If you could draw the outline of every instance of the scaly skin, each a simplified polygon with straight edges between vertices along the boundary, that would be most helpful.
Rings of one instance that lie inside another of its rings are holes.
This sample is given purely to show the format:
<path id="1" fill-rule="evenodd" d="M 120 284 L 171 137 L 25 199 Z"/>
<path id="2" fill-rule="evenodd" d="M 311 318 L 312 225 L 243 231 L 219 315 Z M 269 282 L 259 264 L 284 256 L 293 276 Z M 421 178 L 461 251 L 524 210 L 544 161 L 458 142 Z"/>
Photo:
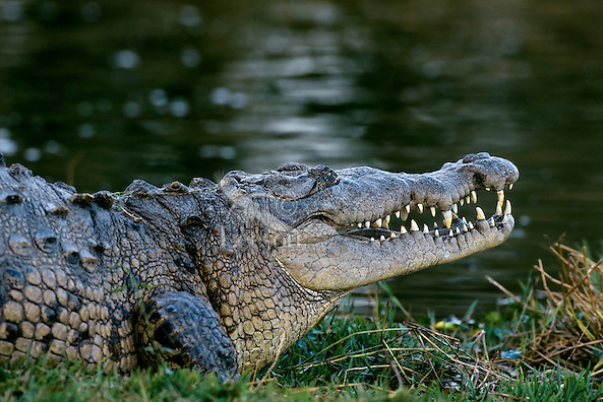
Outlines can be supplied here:
<path id="1" fill-rule="evenodd" d="M 139 364 L 155 365 L 162 359 L 173 367 L 192 366 L 203 372 L 215 371 L 223 380 L 242 371 L 262 367 L 306 333 L 346 293 L 359 286 L 453 260 L 498 245 L 508 237 L 514 224 L 509 205 L 487 220 L 479 214 L 475 224 L 465 223 L 450 211 L 456 203 L 480 189 L 500 190 L 518 180 L 518 170 L 509 161 L 480 153 L 446 165 L 439 171 L 422 175 L 384 172 L 373 168 L 354 168 L 335 171 L 323 165 L 312 169 L 293 163 L 285 164 L 275 171 L 254 175 L 236 171 L 226 175 L 218 184 L 195 178 L 188 187 L 176 182 L 160 188 L 135 180 L 121 196 L 108 193 L 77 194 L 74 189 L 61 183 L 49 184 L 18 164 L 6 168 L 0 156 L 0 362 L 13 362 L 46 354 L 50 361 L 59 362 L 66 357 L 127 371 Z M 391 215 L 405 217 L 410 209 L 442 211 L 446 228 L 422 232 L 413 222 L 398 230 L 389 230 Z M 504 194 L 499 193 L 499 202 L 502 207 Z"/>

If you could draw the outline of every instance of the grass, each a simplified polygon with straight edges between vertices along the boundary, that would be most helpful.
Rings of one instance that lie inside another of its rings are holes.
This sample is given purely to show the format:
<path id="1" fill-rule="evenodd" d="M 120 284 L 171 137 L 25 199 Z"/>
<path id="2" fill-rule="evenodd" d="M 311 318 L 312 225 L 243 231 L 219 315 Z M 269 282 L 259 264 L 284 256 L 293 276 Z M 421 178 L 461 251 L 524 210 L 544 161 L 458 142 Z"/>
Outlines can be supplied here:
<path id="1" fill-rule="evenodd" d="M 50 368 L 40 362 L 26 363 L 13 367 L 0 367 L 0 399 L 7 401 L 240 401 L 284 400 L 360 401 L 591 401 L 603 399 L 603 375 L 602 320 L 601 264 L 592 260 L 585 249 L 578 250 L 559 245 L 552 249 L 560 262 L 560 274 L 556 277 L 548 272 L 540 261 L 535 268 L 536 278 L 524 287 L 523 295 L 515 295 L 498 285 L 511 301 L 505 308 L 487 315 L 477 322 L 472 319 L 471 308 L 463 319 L 452 322 L 437 322 L 431 317 L 420 318 L 419 324 L 395 319 L 403 309 L 392 295 L 378 302 L 374 318 L 368 318 L 337 312 L 331 313 L 294 346 L 285 351 L 274 366 L 254 374 L 247 373 L 236 381 L 222 384 L 212 375 L 203 377 L 193 370 L 160 368 L 153 370 L 137 370 L 127 375 L 82 367 L 77 361 Z"/>

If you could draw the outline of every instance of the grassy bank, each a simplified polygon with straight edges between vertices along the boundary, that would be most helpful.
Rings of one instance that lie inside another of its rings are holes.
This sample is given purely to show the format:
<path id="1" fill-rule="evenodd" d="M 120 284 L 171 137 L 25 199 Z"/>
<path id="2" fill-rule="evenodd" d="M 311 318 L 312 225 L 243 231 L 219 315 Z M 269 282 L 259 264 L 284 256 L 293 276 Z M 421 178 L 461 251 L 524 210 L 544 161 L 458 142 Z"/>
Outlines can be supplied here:
<path id="1" fill-rule="evenodd" d="M 501 287 L 501 296 L 507 295 L 510 302 L 505 308 L 474 322 L 470 311 L 461 319 L 442 323 L 425 316 L 416 323 L 395 320 L 401 308 L 392 296 L 378 302 L 375 318 L 356 317 L 340 311 L 331 313 L 305 337 L 281 356 L 275 365 L 257 373 L 248 373 L 232 383 L 222 384 L 212 376 L 201 377 L 193 370 L 139 370 L 126 376 L 83 368 L 76 363 L 48 369 L 43 364 L 26 364 L 12 368 L 0 367 L 0 396 L 1 400 L 44 401 L 211 401 L 312 400 L 489 401 L 588 401 L 602 399 L 603 391 L 599 381 L 603 378 L 602 315 L 598 307 L 603 304 L 600 265 L 591 260 L 585 250 L 574 250 L 560 246 L 553 249 L 559 258 L 561 275 L 552 276 L 541 263 L 536 266 L 535 280 L 525 286 L 523 295 L 513 295 Z"/>

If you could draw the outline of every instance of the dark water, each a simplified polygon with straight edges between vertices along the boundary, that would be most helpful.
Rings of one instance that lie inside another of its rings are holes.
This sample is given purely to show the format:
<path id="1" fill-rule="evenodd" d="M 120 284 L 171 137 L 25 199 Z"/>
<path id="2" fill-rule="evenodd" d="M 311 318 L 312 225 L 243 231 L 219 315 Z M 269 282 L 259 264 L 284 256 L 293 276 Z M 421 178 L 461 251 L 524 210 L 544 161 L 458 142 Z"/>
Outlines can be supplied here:
<path id="1" fill-rule="evenodd" d="M 0 148 L 10 162 L 21 161 L 49 180 L 63 180 L 77 186 L 80 191 L 121 190 L 138 177 L 157 185 L 198 176 L 214 178 L 234 168 L 258 173 L 288 161 L 330 164 L 334 169 L 359 164 L 410 172 L 433 170 L 470 152 L 485 151 L 511 159 L 520 167 L 521 179 L 509 196 L 519 225 L 504 246 L 464 260 L 395 280 L 391 284 L 403 303 L 418 315 L 429 309 L 439 315 L 462 314 L 476 298 L 479 311 L 491 309 L 500 293 L 483 278 L 488 274 L 515 291 L 540 257 L 552 265 L 545 236 L 554 240 L 564 233 L 567 244 L 575 245 L 584 239 L 599 247 L 603 192 L 602 154 L 603 148 L 603 2 L 552 0 L 545 2 L 508 0 L 440 1 L 359 0 L 321 1 L 101 1 L 0 1 Z M 486 205 L 486 213 L 493 213 L 494 202 Z"/>

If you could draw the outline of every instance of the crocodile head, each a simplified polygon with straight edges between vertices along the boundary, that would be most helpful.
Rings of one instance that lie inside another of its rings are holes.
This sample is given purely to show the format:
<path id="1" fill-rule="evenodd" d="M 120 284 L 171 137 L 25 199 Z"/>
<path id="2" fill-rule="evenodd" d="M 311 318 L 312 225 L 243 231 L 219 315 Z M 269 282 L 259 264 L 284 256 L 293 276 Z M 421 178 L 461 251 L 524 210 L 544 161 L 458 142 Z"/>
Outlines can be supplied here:
<path id="1" fill-rule="evenodd" d="M 378 281 L 455 260 L 501 244 L 510 234 L 514 225 L 510 202 L 504 199 L 504 188 L 513 186 L 519 175 L 518 170 L 510 161 L 484 153 L 468 155 L 454 163 L 447 163 L 438 171 L 422 174 L 392 173 L 366 167 L 333 170 L 325 165 L 311 168 L 295 163 L 284 164 L 275 171 L 255 175 L 236 171 L 225 176 L 218 186 L 230 201 L 236 214 L 245 214 L 262 223 L 273 246 L 271 254 L 286 273 L 304 288 L 320 291 L 345 291 Z M 479 190 L 497 192 L 495 213 L 488 218 L 478 205 L 475 209 L 475 218 L 469 219 L 457 215 L 458 205 L 477 203 Z M 438 229 L 419 224 L 408 218 L 410 212 L 443 217 Z"/>

